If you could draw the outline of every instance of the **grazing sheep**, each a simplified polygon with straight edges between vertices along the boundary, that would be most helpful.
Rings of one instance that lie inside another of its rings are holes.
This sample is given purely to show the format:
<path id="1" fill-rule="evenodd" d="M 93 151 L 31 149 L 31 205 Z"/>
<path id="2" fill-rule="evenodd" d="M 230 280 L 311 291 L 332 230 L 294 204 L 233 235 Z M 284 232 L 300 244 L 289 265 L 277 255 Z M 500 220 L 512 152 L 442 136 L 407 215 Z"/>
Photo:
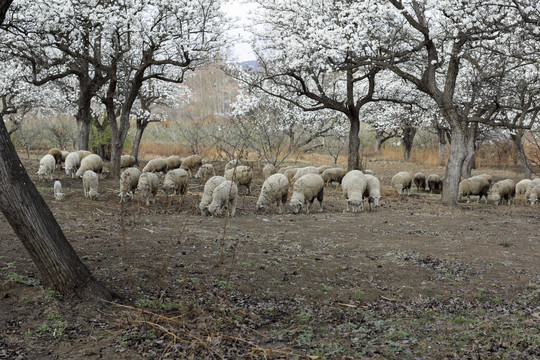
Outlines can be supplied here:
<path id="1" fill-rule="evenodd" d="M 229 170 L 238 166 L 241 165 L 241 160 L 237 159 L 232 159 L 234 160 L 230 160 L 225 166 L 225 171 Z"/>
<path id="2" fill-rule="evenodd" d="M 310 207 L 313 203 L 316 197 L 319 202 L 320 212 L 324 211 L 322 204 L 324 193 L 324 181 L 320 174 L 306 174 L 298 179 L 293 186 L 293 192 L 289 204 L 291 209 L 294 214 L 299 213 L 304 208 L 307 215 Z"/>
<path id="3" fill-rule="evenodd" d="M 328 169 L 332 168 L 332 166 L 330 165 L 322 165 L 317 168 L 319 175 L 322 175 L 323 172 Z"/>
<path id="4" fill-rule="evenodd" d="M 238 197 L 238 189 L 236 184 L 233 181 L 227 180 L 217 186 L 214 190 L 212 194 L 212 202 L 208 206 L 208 212 L 213 216 L 218 216 L 223 214 L 223 210 L 226 204 L 228 209 L 230 218 L 235 216 Z"/>
<path id="5" fill-rule="evenodd" d="M 141 198 L 145 200 L 146 206 L 150 206 L 150 196 L 152 196 L 152 203 L 155 204 L 155 200 L 158 189 L 159 179 L 157 175 L 151 172 L 144 172 L 140 175 L 137 186 L 137 190 Z"/>
<path id="6" fill-rule="evenodd" d="M 364 174 L 366 181 L 366 189 L 363 196 L 368 198 L 369 209 L 370 211 L 375 209 L 379 206 L 381 198 L 381 185 L 379 179 L 372 175 L 368 174 Z"/>
<path id="7" fill-rule="evenodd" d="M 188 187 L 189 183 L 189 174 L 187 170 L 181 169 L 174 169 L 169 171 L 168 171 L 164 178 L 163 189 L 166 195 L 169 196 L 175 193 L 179 195 L 183 195 L 186 191 Z"/>
<path id="8" fill-rule="evenodd" d="M 91 154 L 85 157 L 84 157 L 80 164 L 80 166 L 76 173 L 77 178 L 78 177 L 82 177 L 85 172 L 85 171 L 90 170 L 97 173 L 101 173 L 102 171 L 103 166 L 103 162 L 100 156 L 96 154 Z"/>
<path id="9" fill-rule="evenodd" d="M 478 175 L 484 177 L 488 182 L 490 188 L 492 184 L 492 176 L 489 174 L 485 173 L 480 175 Z"/>
<path id="10" fill-rule="evenodd" d="M 205 183 L 202 197 L 199 206 L 200 211 L 202 216 L 207 216 L 211 215 L 208 210 L 208 206 L 211 202 L 214 189 L 221 183 L 226 181 L 227 179 L 221 176 L 213 176 Z"/>
<path id="11" fill-rule="evenodd" d="M 166 169 L 167 171 L 175 169 L 180 168 L 181 164 L 182 164 L 182 160 L 179 156 L 173 155 L 165 159 L 167 163 Z"/>
<path id="12" fill-rule="evenodd" d="M 430 193 L 439 194 L 442 192 L 443 188 L 443 181 L 438 174 L 430 174 L 427 178 L 427 183 Z"/>
<path id="13" fill-rule="evenodd" d="M 403 196 L 406 192 L 408 196 L 409 194 L 410 196 L 410 190 L 412 183 L 412 177 L 410 173 L 405 171 L 401 171 L 403 172 L 399 172 L 392 177 L 391 182 L 391 186 L 395 188 L 398 191 L 399 195 Z"/>
<path id="14" fill-rule="evenodd" d="M 251 194 L 251 184 L 253 175 L 252 170 L 249 166 L 241 165 L 231 169 L 225 171 L 224 177 L 228 180 L 232 180 L 239 186 L 243 185 L 247 187 L 248 194 Z"/>
<path id="15" fill-rule="evenodd" d="M 339 184 L 341 184 L 343 178 L 347 172 L 347 171 L 341 168 L 331 168 L 324 171 L 321 176 L 322 176 L 323 180 L 326 185 L 330 185 L 332 182 L 336 182 Z"/>
<path id="16" fill-rule="evenodd" d="M 292 184 L 292 179 L 295 175 L 299 168 L 293 167 L 292 167 L 288 169 L 283 173 L 287 178 L 290 184 L 291 182 Z"/>
<path id="17" fill-rule="evenodd" d="M 262 171 L 264 179 L 268 179 L 271 175 L 276 174 L 276 169 L 274 165 L 272 164 L 266 164 L 263 169 Z"/>
<path id="18" fill-rule="evenodd" d="M 82 178 L 83 182 L 83 188 L 85 197 L 91 200 L 97 200 L 98 196 L 98 182 L 99 184 L 98 176 L 95 171 L 90 170 L 86 170 L 83 174 Z"/>
<path id="19" fill-rule="evenodd" d="M 531 182 L 533 180 L 527 179 L 523 179 L 517 183 L 515 188 L 516 196 L 519 199 L 524 199 L 526 203 L 527 202 L 527 198 L 526 200 L 525 195 L 527 188 L 527 187 Z"/>
<path id="20" fill-rule="evenodd" d="M 532 188 L 528 199 L 531 205 L 532 206 L 534 206 L 538 201 L 539 196 L 540 198 L 540 185 L 537 185 Z"/>
<path id="21" fill-rule="evenodd" d="M 185 170 L 189 170 L 192 173 L 196 173 L 202 164 L 202 160 L 201 156 L 197 155 L 191 155 L 185 158 L 184 158 L 181 164 L 180 168 Z"/>
<path id="22" fill-rule="evenodd" d="M 470 178 L 462 180 L 459 185 L 458 199 L 463 196 L 467 196 L 467 203 L 471 202 L 470 201 L 470 196 L 473 195 L 479 196 L 478 203 L 479 203 L 483 195 L 486 199 L 487 204 L 487 199 L 489 188 L 489 183 L 487 179 L 483 176 L 475 176 Z"/>
<path id="23" fill-rule="evenodd" d="M 56 168 L 59 169 L 61 168 L 62 158 L 62 152 L 60 149 L 56 148 L 53 148 L 49 150 L 48 154 L 52 155 L 53 156 L 55 160 Z"/>
<path id="24" fill-rule="evenodd" d="M 142 173 L 155 172 L 165 172 L 167 167 L 167 163 L 165 159 L 160 158 L 156 158 L 149 161 L 145 166 L 142 171 Z"/>
<path id="25" fill-rule="evenodd" d="M 536 185 L 540 185 L 540 178 L 535 178 L 528 184 L 525 193 L 525 198 L 527 199 L 531 198 L 530 197 L 531 192 Z"/>
<path id="26" fill-rule="evenodd" d="M 61 161 L 65 163 L 67 156 L 70 152 L 68 151 L 62 150 L 61 153 Z"/>
<path id="27" fill-rule="evenodd" d="M 361 171 L 365 174 L 363 175 L 374 175 L 374 171 L 369 169 L 366 169 L 364 170 Z"/>
<path id="28" fill-rule="evenodd" d="M 56 164 L 54 156 L 50 154 L 46 154 L 40 161 L 39 169 L 38 170 L 36 174 L 38 175 L 40 180 L 44 177 L 48 177 L 50 181 L 51 179 L 52 181 L 52 176 L 55 169 Z"/>
<path id="29" fill-rule="evenodd" d="M 367 185 L 366 178 L 362 171 L 356 170 L 351 170 L 343 177 L 342 181 L 342 185 L 343 195 L 347 202 L 347 212 L 351 211 L 351 208 L 353 213 L 357 213 L 359 210 L 364 211 L 363 201 L 363 197 L 366 190 Z"/>
<path id="30" fill-rule="evenodd" d="M 286 171 L 292 168 L 294 168 L 294 166 L 289 165 L 284 167 L 283 167 L 279 169 L 278 173 L 285 174 Z"/>
<path id="31" fill-rule="evenodd" d="M 65 162 L 65 171 L 67 176 L 74 178 L 76 177 L 76 172 L 80 165 L 80 160 L 79 156 L 76 152 L 72 152 L 67 155 Z"/>
<path id="32" fill-rule="evenodd" d="M 492 199 L 496 205 L 502 204 L 502 200 L 506 200 L 508 205 L 514 203 L 515 193 L 515 186 L 516 184 L 514 180 L 510 179 L 506 179 L 498 182 L 494 184 L 492 188 L 491 195 Z"/>
<path id="33" fill-rule="evenodd" d="M 84 150 L 80 150 L 75 152 L 79 155 L 79 161 L 81 161 L 86 157 L 92 154 L 90 151 Z"/>
<path id="34" fill-rule="evenodd" d="M 269 176 L 264 182 L 262 186 L 261 192 L 257 202 L 257 210 L 266 211 L 270 207 L 273 202 L 276 202 L 277 204 L 279 214 L 283 214 L 284 206 L 287 200 L 289 183 L 285 175 L 277 173 Z"/>
<path id="35" fill-rule="evenodd" d="M 308 167 L 299 168 L 296 172 L 294 176 L 292 178 L 292 183 L 293 183 L 302 176 L 306 174 L 319 174 L 318 170 L 316 167 L 312 166 L 306 166 Z"/>
<path id="36" fill-rule="evenodd" d="M 196 173 L 195 178 L 198 178 L 205 182 L 210 178 L 216 175 L 215 170 L 212 164 L 203 164 Z"/>
<path id="37" fill-rule="evenodd" d="M 64 196 L 64 194 L 62 190 L 62 186 L 60 182 L 61 181 L 56 180 L 54 183 L 54 189 L 53 187 L 54 193 L 54 197 L 56 201 L 58 201 L 63 200 Z"/>
<path id="38" fill-rule="evenodd" d="M 426 176 L 421 172 L 417 172 L 419 173 L 414 174 L 413 181 L 417 189 L 417 192 L 424 191 L 425 191 L 427 183 L 426 182 Z"/>
<path id="39" fill-rule="evenodd" d="M 120 191 L 119 195 L 120 199 L 120 203 L 127 201 L 129 197 L 132 199 L 137 188 L 138 183 L 141 172 L 138 168 L 132 167 L 126 169 L 121 173 L 120 178 Z"/>
<path id="40" fill-rule="evenodd" d="M 136 165 L 136 160 L 134 156 L 130 155 L 122 155 L 121 158 L 121 163 L 120 167 L 123 168 L 127 168 L 132 167 Z"/>

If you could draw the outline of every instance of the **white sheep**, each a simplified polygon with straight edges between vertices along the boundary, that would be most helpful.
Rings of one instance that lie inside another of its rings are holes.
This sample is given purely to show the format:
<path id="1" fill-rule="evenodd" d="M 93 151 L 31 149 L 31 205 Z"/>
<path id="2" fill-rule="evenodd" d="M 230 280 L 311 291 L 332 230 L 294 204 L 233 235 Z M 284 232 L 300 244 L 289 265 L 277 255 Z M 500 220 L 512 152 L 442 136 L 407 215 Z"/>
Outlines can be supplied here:
<path id="1" fill-rule="evenodd" d="M 291 180 L 293 184 L 297 180 L 304 175 L 309 174 L 319 174 L 318 170 L 316 167 L 312 166 L 305 166 L 307 167 L 299 168 L 294 175 Z"/>
<path id="2" fill-rule="evenodd" d="M 323 172 L 328 169 L 329 169 L 333 167 L 330 165 L 321 165 L 323 166 L 319 166 L 317 169 L 320 175 L 322 175 Z"/>
<path id="3" fill-rule="evenodd" d="M 133 167 L 129 167 L 122 172 L 120 176 L 120 191 L 119 195 L 120 199 L 120 203 L 127 201 L 130 197 L 132 199 L 137 188 L 138 183 L 141 172 L 138 168 Z"/>
<path id="4" fill-rule="evenodd" d="M 127 168 L 132 167 L 136 165 L 136 160 L 134 156 L 130 155 L 122 155 L 121 158 L 121 163 L 120 167 L 123 168 Z"/>
<path id="5" fill-rule="evenodd" d="M 85 157 L 82 159 L 80 166 L 76 173 L 77 178 L 78 177 L 82 177 L 85 172 L 85 171 L 90 170 L 97 173 L 101 173 L 102 171 L 103 166 L 103 162 L 100 156 L 96 154 L 91 154 Z"/>
<path id="6" fill-rule="evenodd" d="M 60 182 L 61 181 L 56 180 L 54 183 L 53 192 L 54 190 L 54 197 L 56 201 L 58 201 L 63 200 L 64 196 L 64 194 L 62 190 L 62 186 Z"/>
<path id="7" fill-rule="evenodd" d="M 412 183 L 412 177 L 410 173 L 405 171 L 401 171 L 403 172 L 399 172 L 392 177 L 391 182 L 391 186 L 395 188 L 398 192 L 402 197 L 405 193 L 410 196 L 410 191 Z"/>
<path id="8" fill-rule="evenodd" d="M 467 203 L 471 202 L 470 201 L 470 196 L 473 195 L 479 196 L 478 204 L 484 195 L 487 204 L 488 193 L 489 189 L 489 183 L 485 176 L 474 176 L 470 178 L 462 180 L 459 185 L 458 195 L 458 199 L 463 196 L 467 196 Z"/>
<path id="9" fill-rule="evenodd" d="M 532 206 L 534 206 L 538 201 L 539 196 L 540 198 L 540 185 L 537 185 L 532 188 L 528 199 L 531 205 Z"/>
<path id="10" fill-rule="evenodd" d="M 227 180 L 217 186 L 214 190 L 212 194 L 212 202 L 208 206 L 208 210 L 212 216 L 218 216 L 223 214 L 223 210 L 226 204 L 228 209 L 230 218 L 235 216 L 238 197 L 238 189 L 236 184 L 233 181 Z"/>
<path id="11" fill-rule="evenodd" d="M 430 174 L 427 178 L 427 183 L 430 193 L 439 194 L 442 192 L 443 186 L 443 181 L 439 175 L 435 174 Z"/>
<path id="12" fill-rule="evenodd" d="M 167 163 L 166 169 L 167 171 L 175 169 L 180 168 L 181 164 L 182 164 L 182 160 L 179 156 L 173 155 L 171 156 L 170 156 L 165 159 Z"/>
<path id="13" fill-rule="evenodd" d="M 535 178 L 528 184 L 525 193 L 525 198 L 528 199 L 530 198 L 530 195 L 533 189 L 536 185 L 540 185 L 540 178 Z"/>
<path id="14" fill-rule="evenodd" d="M 155 204 L 155 200 L 156 196 L 158 190 L 159 180 L 158 176 L 154 173 L 150 172 L 143 173 L 140 175 L 137 186 L 137 190 L 141 198 L 145 200 L 146 206 L 150 206 L 150 196 L 152 196 L 152 203 Z"/>
<path id="15" fill-rule="evenodd" d="M 79 161 L 81 162 L 86 156 L 93 154 L 90 151 L 86 150 L 80 150 L 75 152 L 79 155 Z"/>
<path id="16" fill-rule="evenodd" d="M 343 178 L 347 173 L 347 171 L 341 168 L 331 168 L 324 171 L 321 176 L 322 176 L 323 180 L 326 185 L 329 185 L 334 182 L 341 184 Z"/>
<path id="17" fill-rule="evenodd" d="M 367 184 L 366 178 L 362 171 L 356 170 L 351 170 L 343 177 L 342 181 L 342 185 L 343 195 L 347 202 L 347 211 L 351 211 L 356 214 L 359 210 L 364 211 L 363 201 L 363 197 L 366 190 Z"/>
<path id="18" fill-rule="evenodd" d="M 213 176 L 205 183 L 202 197 L 199 206 L 200 211 L 202 216 L 207 216 L 211 215 L 208 210 L 208 206 L 211 202 L 214 189 L 224 181 L 228 180 L 221 176 Z"/>
<path id="19" fill-rule="evenodd" d="M 529 179 L 523 179 L 517 183 L 515 188 L 516 196 L 521 202 L 521 199 L 525 199 L 525 203 L 528 200 L 524 197 L 527 189 L 527 187 L 531 182 L 533 180 Z"/>
<path id="20" fill-rule="evenodd" d="M 56 163 L 54 156 L 50 154 L 47 154 L 41 158 L 39 168 L 36 174 L 38 175 L 40 180 L 42 180 L 42 178 L 47 177 L 51 180 L 52 180 L 52 176 L 55 169 Z"/>
<path id="21" fill-rule="evenodd" d="M 225 171 L 229 170 L 230 169 L 234 168 L 240 165 L 241 165 L 241 160 L 237 159 L 232 159 L 234 160 L 230 160 L 225 166 Z"/>
<path id="22" fill-rule="evenodd" d="M 502 204 L 502 200 L 506 200 L 508 205 L 513 203 L 515 204 L 514 200 L 515 196 L 515 186 L 516 184 L 514 180 L 510 179 L 506 179 L 498 182 L 494 184 L 492 188 L 491 195 L 492 199 L 496 205 Z"/>
<path id="23" fill-rule="evenodd" d="M 264 182 L 262 186 L 261 192 L 256 205 L 258 210 L 266 211 L 270 207 L 273 202 L 276 202 L 277 204 L 279 214 L 283 214 L 284 206 L 287 200 L 289 183 L 285 175 L 277 173 L 269 176 Z"/>
<path id="24" fill-rule="evenodd" d="M 316 197 L 319 202 L 320 212 L 323 211 L 322 203 L 324 195 L 324 181 L 320 174 L 306 174 L 298 179 L 293 186 L 293 192 L 290 200 L 289 205 L 293 213 L 299 213 L 304 208 L 307 215 L 310 207 L 313 203 Z"/>
<path id="25" fill-rule="evenodd" d="M 86 170 L 82 175 L 84 195 L 87 198 L 91 200 L 97 200 L 98 196 L 99 196 L 98 191 L 98 187 L 99 181 L 98 176 L 95 171 L 90 170 Z"/>
<path id="26" fill-rule="evenodd" d="M 285 170 L 283 174 L 285 175 L 290 183 L 292 183 L 292 180 L 296 173 L 296 172 L 300 169 L 296 167 L 292 167 L 286 170 Z"/>
<path id="27" fill-rule="evenodd" d="M 192 173 L 196 173 L 202 164 L 202 160 L 201 156 L 197 155 L 191 155 L 183 159 L 180 167 L 181 169 L 188 170 Z"/>
<path id="28" fill-rule="evenodd" d="M 288 165 L 289 166 L 285 166 L 279 169 L 278 173 L 285 174 L 285 170 L 286 171 L 289 169 L 294 168 L 294 166 Z"/>
<path id="29" fill-rule="evenodd" d="M 74 178 L 76 177 L 76 172 L 80 165 L 80 160 L 79 156 L 76 152 L 72 152 L 67 155 L 65 162 L 65 171 L 67 176 Z"/>
<path id="30" fill-rule="evenodd" d="M 224 177 L 228 180 L 232 180 L 239 186 L 246 186 L 249 194 L 251 194 L 251 184 L 253 176 L 252 170 L 249 166 L 241 165 L 234 168 L 225 171 Z"/>
<path id="31" fill-rule="evenodd" d="M 195 178 L 198 178 L 202 180 L 202 182 L 205 182 L 210 178 L 216 175 L 213 165 L 208 163 L 209 164 L 204 164 L 200 167 L 195 176 Z"/>
<path id="32" fill-rule="evenodd" d="M 269 178 L 271 175 L 276 174 L 276 167 L 272 164 L 266 164 L 263 168 L 262 172 L 265 180 Z"/>
<path id="33" fill-rule="evenodd" d="M 167 167 L 167 161 L 164 159 L 160 158 L 156 158 L 149 161 L 145 166 L 142 171 L 142 173 L 155 172 L 165 172 Z"/>
<path id="34" fill-rule="evenodd" d="M 421 172 L 417 172 L 419 173 L 414 174 L 413 179 L 414 185 L 416 186 L 417 190 L 417 192 L 424 191 L 425 191 L 427 183 L 426 182 L 426 175 Z"/>
<path id="35" fill-rule="evenodd" d="M 363 175 L 374 175 L 374 171 L 369 169 L 365 169 L 361 171 L 365 174 Z"/>
<path id="36" fill-rule="evenodd" d="M 367 197 L 370 211 L 375 209 L 379 206 L 381 198 L 381 185 L 379 179 L 374 176 L 370 174 L 364 174 L 366 179 L 366 189 L 364 193 L 364 197 Z"/>
<path id="37" fill-rule="evenodd" d="M 490 174 L 484 173 L 485 174 L 477 175 L 483 177 L 488 181 L 488 186 L 491 187 L 492 181 L 492 176 Z"/>
<path id="38" fill-rule="evenodd" d="M 166 195 L 169 196 L 175 193 L 179 195 L 184 194 L 188 187 L 189 183 L 189 174 L 187 170 L 181 169 L 175 169 L 168 171 L 164 178 L 163 189 Z"/>
<path id="39" fill-rule="evenodd" d="M 62 150 L 61 153 L 61 161 L 65 163 L 67 156 L 70 152 L 65 150 Z"/>

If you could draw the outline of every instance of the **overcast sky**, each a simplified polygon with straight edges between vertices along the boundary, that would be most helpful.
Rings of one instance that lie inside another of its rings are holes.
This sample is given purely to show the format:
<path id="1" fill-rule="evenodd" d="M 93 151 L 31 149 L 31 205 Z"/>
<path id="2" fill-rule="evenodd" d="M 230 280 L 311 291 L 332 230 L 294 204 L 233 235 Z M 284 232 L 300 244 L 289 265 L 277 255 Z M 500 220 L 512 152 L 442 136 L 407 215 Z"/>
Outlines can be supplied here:
<path id="1" fill-rule="evenodd" d="M 250 35 L 244 30 L 248 13 L 255 8 L 255 4 L 246 3 L 238 0 L 229 0 L 223 7 L 223 11 L 228 15 L 234 18 L 233 30 L 228 33 L 234 37 L 233 54 L 239 62 L 242 62 L 251 60 L 255 60 L 255 55 L 252 51 L 250 46 L 244 40 Z"/>

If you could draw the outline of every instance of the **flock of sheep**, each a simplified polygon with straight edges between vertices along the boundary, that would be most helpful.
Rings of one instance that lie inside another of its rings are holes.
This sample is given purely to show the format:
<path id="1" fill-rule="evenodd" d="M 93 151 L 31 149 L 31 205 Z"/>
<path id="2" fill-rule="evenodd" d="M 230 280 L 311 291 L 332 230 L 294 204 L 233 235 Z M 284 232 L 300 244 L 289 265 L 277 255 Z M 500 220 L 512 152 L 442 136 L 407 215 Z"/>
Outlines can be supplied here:
<path id="1" fill-rule="evenodd" d="M 177 156 L 150 160 L 141 171 L 135 165 L 135 159 L 129 155 L 123 155 L 121 159 L 121 167 L 126 169 L 121 173 L 119 188 L 120 203 L 133 199 L 136 191 L 149 207 L 150 202 L 154 203 L 160 184 L 167 197 L 174 195 L 183 196 L 187 190 L 191 178 L 195 177 L 205 184 L 199 207 L 202 215 L 221 216 L 227 208 L 229 216 L 235 216 L 239 186 L 244 186 L 250 195 L 253 173 L 251 167 L 241 164 L 241 160 L 233 160 L 226 164 L 223 176 L 217 176 L 212 164 L 203 164 L 200 156 L 192 155 L 182 159 Z M 347 203 L 347 210 L 356 213 L 364 210 L 364 204 L 367 200 L 368 210 L 375 210 L 379 206 L 381 198 L 381 183 L 371 170 L 353 170 L 348 172 L 340 168 L 325 165 L 318 167 L 310 166 L 299 168 L 288 166 L 278 170 L 269 163 L 263 169 L 264 182 L 257 203 L 257 210 L 266 211 L 275 203 L 279 214 L 284 213 L 290 187 L 293 191 L 288 205 L 292 213 L 305 212 L 307 215 L 316 198 L 319 204 L 319 211 L 323 211 L 324 187 L 334 183 L 340 184 Z M 67 177 L 82 178 L 85 197 L 94 200 L 98 198 L 99 173 L 103 170 L 103 162 L 100 157 L 87 151 L 65 152 L 53 148 L 41 159 L 38 173 L 39 179 L 46 177 L 52 180 L 52 174 L 55 169 L 60 169 L 63 161 Z M 491 187 L 492 178 L 487 173 L 461 181 L 459 188 L 459 197 L 466 196 L 469 203 L 471 195 L 487 198 L 490 187 L 492 200 L 498 205 L 504 200 L 509 204 L 513 204 L 516 195 L 522 195 L 533 205 L 537 203 L 540 192 L 540 178 L 532 180 L 525 179 L 516 184 L 513 180 L 507 179 L 497 182 Z M 427 189 L 431 192 L 438 193 L 442 192 L 443 181 L 438 175 L 432 174 L 426 177 L 423 173 L 417 173 L 413 176 L 408 172 L 404 171 L 392 176 L 391 185 L 401 195 L 409 195 L 413 182 L 419 192 Z M 55 181 L 54 186 L 55 199 L 60 201 L 64 197 L 60 181 Z M 162 183 L 157 173 L 165 174 Z"/>

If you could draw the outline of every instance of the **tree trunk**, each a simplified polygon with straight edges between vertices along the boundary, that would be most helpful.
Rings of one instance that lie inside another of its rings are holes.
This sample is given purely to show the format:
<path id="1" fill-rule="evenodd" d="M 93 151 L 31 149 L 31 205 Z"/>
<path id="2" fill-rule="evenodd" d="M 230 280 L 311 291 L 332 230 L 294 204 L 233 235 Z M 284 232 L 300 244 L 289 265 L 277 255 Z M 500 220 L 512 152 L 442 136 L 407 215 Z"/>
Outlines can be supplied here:
<path id="1" fill-rule="evenodd" d="M 474 123 L 470 124 L 468 129 L 466 151 L 466 156 L 462 166 L 462 176 L 465 178 L 470 178 L 473 166 L 477 148 L 476 143 L 476 138 L 478 127 L 478 123 Z"/>
<path id="2" fill-rule="evenodd" d="M 91 116 L 91 108 L 92 92 L 88 77 L 79 77 L 79 84 L 78 110 L 75 116 L 78 130 L 77 137 L 77 150 L 89 150 L 89 139 Z"/>
<path id="3" fill-rule="evenodd" d="M 136 123 L 137 126 L 136 131 L 134 142 L 133 144 L 132 155 L 136 160 L 137 164 L 138 162 L 138 157 L 139 149 L 143 134 L 145 129 L 148 124 L 148 122 L 144 120 L 140 120 L 138 119 Z"/>
<path id="4" fill-rule="evenodd" d="M 451 126 L 452 141 L 450 145 L 450 150 L 444 181 L 442 196 L 442 203 L 446 205 L 458 207 L 458 195 L 459 183 L 461 179 L 461 172 L 463 163 L 467 153 L 466 147 L 467 143 L 467 133 L 457 125 Z"/>
<path id="5" fill-rule="evenodd" d="M 349 138 L 348 161 L 348 171 L 358 169 L 360 168 L 359 159 L 360 137 L 359 139 L 360 122 L 358 116 L 354 117 L 349 117 L 350 123 Z"/>
<path id="6" fill-rule="evenodd" d="M 417 129 L 409 126 L 410 127 L 405 127 L 403 130 L 402 139 L 404 147 L 404 160 L 409 162 L 411 150 L 413 145 L 414 138 L 417 131 Z"/>
<path id="7" fill-rule="evenodd" d="M 76 119 L 77 123 L 77 150 L 89 150 L 89 138 L 90 126 L 90 122 L 89 118 L 87 119 L 80 119 L 79 116 L 79 112 Z"/>
<path id="8" fill-rule="evenodd" d="M 0 208 L 5 217 L 31 256 L 37 268 L 44 287 L 53 289 L 65 294 L 73 294 L 85 298 L 95 298 L 111 299 L 113 295 L 108 289 L 94 279 L 89 271 L 79 258 L 63 233 L 49 208 L 37 190 L 19 159 L 7 133 L 4 122 L 0 120 L 0 183 Z"/>
<path id="9" fill-rule="evenodd" d="M 521 162 L 524 171 L 524 175 L 526 179 L 532 179 L 532 165 L 525 153 L 522 141 L 523 132 L 519 130 L 517 134 L 510 134 L 511 138 L 515 145 L 519 161 Z"/>
<path id="10" fill-rule="evenodd" d="M 438 136 L 438 162 L 440 166 L 445 166 L 445 149 L 446 141 L 445 130 L 441 128 L 437 128 Z"/>

